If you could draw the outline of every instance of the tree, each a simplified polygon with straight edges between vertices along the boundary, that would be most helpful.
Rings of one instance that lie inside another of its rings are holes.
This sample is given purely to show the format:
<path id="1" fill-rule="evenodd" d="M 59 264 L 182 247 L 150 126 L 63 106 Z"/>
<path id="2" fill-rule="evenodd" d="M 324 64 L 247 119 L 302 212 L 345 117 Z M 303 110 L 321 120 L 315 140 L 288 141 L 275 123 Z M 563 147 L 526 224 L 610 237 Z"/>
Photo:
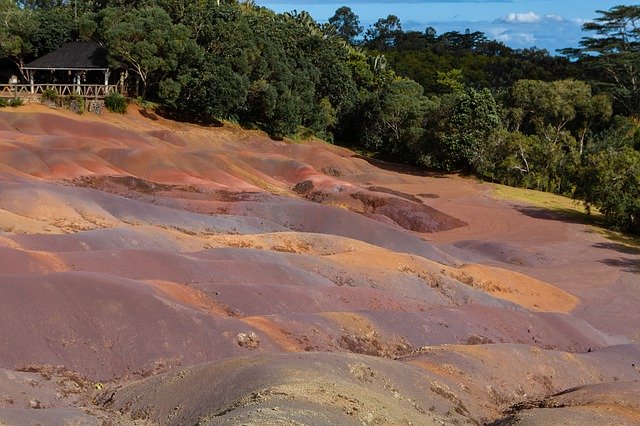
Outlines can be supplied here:
<path id="1" fill-rule="evenodd" d="M 477 163 L 483 161 L 484 146 L 493 132 L 500 127 L 500 119 L 497 105 L 493 96 L 486 88 L 480 91 L 471 88 L 465 89 L 443 96 L 435 120 L 428 149 L 430 155 L 435 161 L 434 165 L 447 170 L 455 170 L 464 169 L 470 171 L 475 171 Z M 433 119 L 427 119 L 429 128 Z"/>
<path id="2" fill-rule="evenodd" d="M 587 136 L 609 120 L 612 112 L 610 100 L 604 95 L 593 96 L 589 85 L 582 81 L 564 80 L 549 82 L 534 80 L 519 80 L 512 89 L 510 95 L 510 107 L 507 111 L 512 130 L 529 135 L 538 137 L 538 143 L 531 145 L 531 149 L 522 153 L 528 157 L 528 169 L 536 176 L 535 180 L 529 179 L 527 186 L 535 189 L 559 193 L 570 194 L 588 141 Z"/>
<path id="3" fill-rule="evenodd" d="M 538 137 L 534 135 L 528 136 L 518 132 L 511 132 L 500 126 L 493 131 L 481 146 L 474 165 L 475 171 L 484 178 L 499 182 L 505 185 L 536 188 L 542 179 L 535 168 L 536 164 L 530 164 L 536 159 L 531 156 L 535 151 L 534 147 L 541 145 Z"/>
<path id="4" fill-rule="evenodd" d="M 396 15 L 389 15 L 385 18 L 381 18 L 366 31 L 365 38 L 366 45 L 372 49 L 383 50 L 394 46 L 396 38 L 397 37 L 402 34 L 402 28 L 400 20 Z"/>
<path id="5" fill-rule="evenodd" d="M 343 6 L 336 10 L 335 14 L 329 19 L 329 23 L 335 27 L 338 35 L 346 41 L 354 45 L 356 38 L 363 32 L 363 27 L 360 25 L 359 18 L 349 7 Z"/>
<path id="6" fill-rule="evenodd" d="M 76 37 L 76 31 L 73 12 L 70 8 L 64 7 L 53 7 L 49 8 L 39 9 L 34 11 L 34 17 L 36 21 L 37 28 L 30 36 L 30 41 L 33 46 L 33 54 L 37 57 L 41 56 L 54 50 L 66 43 L 71 42 Z"/>
<path id="7" fill-rule="evenodd" d="M 111 8 L 104 10 L 101 25 L 101 35 L 109 51 L 112 64 L 122 65 L 134 72 L 142 85 L 141 95 L 145 95 L 149 86 L 160 81 L 170 72 L 177 68 L 180 56 L 189 39 L 189 32 L 183 24 L 173 24 L 168 14 L 162 9 L 158 7 L 145 7 L 141 9 L 135 9 L 125 12 L 121 9 Z"/>
<path id="8" fill-rule="evenodd" d="M 612 107 L 608 96 L 602 94 L 593 96 L 589 85 L 583 82 L 574 80 L 560 80 L 548 83 L 536 80 L 519 80 L 514 86 L 511 93 L 512 111 L 513 116 L 518 116 L 515 125 L 516 130 L 522 129 L 529 133 L 535 133 L 555 144 L 563 131 L 568 131 L 579 143 L 579 155 L 583 154 L 588 134 L 602 124 L 608 122 L 612 115 Z"/>
<path id="9" fill-rule="evenodd" d="M 422 125 L 424 113 L 424 103 L 423 90 L 421 86 L 412 80 L 392 77 L 379 91 L 370 93 L 363 105 L 363 117 L 365 121 L 365 132 L 361 136 L 366 146 L 381 153 L 405 160 L 410 160 L 410 156 L 418 151 L 418 146 L 424 132 Z"/>
<path id="10" fill-rule="evenodd" d="M 640 234 L 640 152 L 626 146 L 619 150 L 607 149 L 589 155 L 580 182 L 580 194 L 584 197 L 587 208 L 591 205 L 597 206 L 604 215 L 608 226 L 614 229 Z"/>
<path id="11" fill-rule="evenodd" d="M 583 30 L 596 33 L 591 37 L 583 37 L 580 49 L 567 49 L 561 50 L 564 54 L 578 58 L 581 64 L 587 66 L 590 73 L 590 77 L 596 81 L 599 88 L 612 94 L 618 109 L 627 114 L 640 114 L 640 6 L 628 6 L 620 5 L 612 8 L 608 11 L 596 11 L 601 15 L 593 21 L 583 25 Z"/>
<path id="12" fill-rule="evenodd" d="M 0 57 L 10 59 L 20 70 L 25 63 L 25 58 L 33 52 L 33 46 L 30 41 L 30 37 L 36 30 L 37 24 L 32 11 L 18 8 L 13 0 L 0 0 Z"/>
<path id="13" fill-rule="evenodd" d="M 62 6 L 68 4 L 68 1 L 62 0 L 19 0 L 16 2 L 21 8 L 30 9 L 48 9 Z"/>
<path id="14" fill-rule="evenodd" d="M 11 0 L 0 0 L 0 56 L 9 59 L 20 69 L 24 66 L 25 62 L 36 57 L 41 56 L 54 50 L 73 39 L 76 31 L 72 11 L 65 7 L 55 7 L 32 9 L 19 7 Z"/>

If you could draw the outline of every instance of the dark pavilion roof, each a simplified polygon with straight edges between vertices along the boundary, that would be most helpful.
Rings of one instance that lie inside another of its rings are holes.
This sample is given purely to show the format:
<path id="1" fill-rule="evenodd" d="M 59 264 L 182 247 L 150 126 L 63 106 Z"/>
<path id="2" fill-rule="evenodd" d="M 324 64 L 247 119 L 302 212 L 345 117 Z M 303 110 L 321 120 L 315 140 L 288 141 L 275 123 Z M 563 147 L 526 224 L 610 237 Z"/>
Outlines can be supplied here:
<path id="1" fill-rule="evenodd" d="M 73 42 L 62 46 L 56 50 L 45 55 L 24 66 L 23 69 L 68 70 L 108 70 L 107 52 L 106 48 L 98 43 L 94 42 Z"/>

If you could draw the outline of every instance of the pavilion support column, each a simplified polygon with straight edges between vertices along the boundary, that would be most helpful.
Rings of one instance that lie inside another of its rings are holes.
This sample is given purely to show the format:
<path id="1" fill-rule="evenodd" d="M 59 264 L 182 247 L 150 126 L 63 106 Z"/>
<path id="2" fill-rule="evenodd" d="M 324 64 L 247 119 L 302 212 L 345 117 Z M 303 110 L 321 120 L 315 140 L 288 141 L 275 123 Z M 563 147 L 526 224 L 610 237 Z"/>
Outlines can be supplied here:
<path id="1" fill-rule="evenodd" d="M 110 70 L 106 70 L 104 71 L 105 77 L 105 86 L 108 86 L 109 84 Z"/>
<path id="2" fill-rule="evenodd" d="M 33 94 L 35 93 L 34 80 L 34 71 L 29 69 L 28 74 L 30 85 L 30 90 L 31 94 Z"/>

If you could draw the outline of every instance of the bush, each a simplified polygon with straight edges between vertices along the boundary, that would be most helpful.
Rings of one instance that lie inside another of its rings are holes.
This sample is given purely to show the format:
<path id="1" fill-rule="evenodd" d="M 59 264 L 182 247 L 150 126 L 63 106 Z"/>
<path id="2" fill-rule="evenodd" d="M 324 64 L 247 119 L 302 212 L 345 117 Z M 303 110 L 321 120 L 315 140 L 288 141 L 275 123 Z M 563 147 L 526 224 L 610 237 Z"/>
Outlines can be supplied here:
<path id="1" fill-rule="evenodd" d="M 66 104 L 70 110 L 78 114 L 84 113 L 85 107 L 85 102 L 83 97 L 77 94 L 71 94 L 66 97 Z"/>
<path id="2" fill-rule="evenodd" d="M 22 99 L 18 97 L 16 97 L 11 100 L 9 104 L 12 107 L 17 107 L 22 105 L 23 103 Z"/>
<path id="3" fill-rule="evenodd" d="M 43 91 L 42 96 L 42 100 L 50 102 L 55 103 L 59 100 L 59 95 L 57 91 L 53 89 L 47 89 Z"/>
<path id="4" fill-rule="evenodd" d="M 0 98 L 0 107 L 5 107 L 9 106 L 9 102 L 4 98 Z"/>
<path id="5" fill-rule="evenodd" d="M 123 114 L 127 112 L 127 101 L 125 97 L 120 94 L 116 92 L 112 92 L 107 95 L 104 100 L 106 108 L 111 112 Z"/>
<path id="6" fill-rule="evenodd" d="M 640 235 L 640 153 L 631 147 L 625 146 L 619 149 L 609 149 L 588 155 L 585 161 L 577 192 L 584 197 L 586 206 L 595 205 L 604 215 L 607 226 L 613 229 Z"/>

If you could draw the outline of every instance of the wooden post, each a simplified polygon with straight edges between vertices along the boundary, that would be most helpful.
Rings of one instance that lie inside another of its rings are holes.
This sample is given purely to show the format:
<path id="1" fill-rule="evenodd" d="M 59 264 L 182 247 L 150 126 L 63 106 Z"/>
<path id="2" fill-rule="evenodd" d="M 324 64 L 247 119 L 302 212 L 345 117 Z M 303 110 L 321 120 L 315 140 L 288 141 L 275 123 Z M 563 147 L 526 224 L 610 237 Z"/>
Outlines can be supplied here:
<path id="1" fill-rule="evenodd" d="M 120 75 L 120 94 L 125 95 L 125 82 L 128 77 L 128 72 L 126 69 L 123 73 L 121 70 Z"/>
<path id="2" fill-rule="evenodd" d="M 104 71 L 105 75 L 105 86 L 108 86 L 109 82 L 110 70 L 106 70 Z"/>
<path id="3" fill-rule="evenodd" d="M 17 98 L 18 92 L 18 80 L 17 76 L 13 75 L 12 75 L 10 79 L 10 86 L 13 85 L 14 93 L 14 98 Z"/>
<path id="4" fill-rule="evenodd" d="M 30 90 L 31 94 L 33 94 L 35 93 L 34 82 L 34 72 L 33 70 L 29 70 L 28 73 L 30 84 Z"/>

